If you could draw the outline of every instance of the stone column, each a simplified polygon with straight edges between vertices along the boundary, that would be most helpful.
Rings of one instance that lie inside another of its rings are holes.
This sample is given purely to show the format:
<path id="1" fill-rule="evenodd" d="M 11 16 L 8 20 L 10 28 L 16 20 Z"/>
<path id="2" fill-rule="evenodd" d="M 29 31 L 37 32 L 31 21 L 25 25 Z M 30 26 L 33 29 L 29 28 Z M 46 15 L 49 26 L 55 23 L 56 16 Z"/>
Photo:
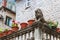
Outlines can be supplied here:
<path id="1" fill-rule="evenodd" d="M 51 40 L 51 34 L 48 35 L 50 36 L 49 40 Z"/>
<path id="2" fill-rule="evenodd" d="M 18 37 L 16 37 L 16 40 L 18 40 Z"/>
<path id="3" fill-rule="evenodd" d="M 29 33 L 26 33 L 26 40 L 29 39 Z"/>
<path id="4" fill-rule="evenodd" d="M 19 36 L 19 40 L 21 40 L 21 36 Z"/>
<path id="5" fill-rule="evenodd" d="M 43 40 L 46 40 L 46 33 L 44 33 L 43 36 Z"/>
<path id="6" fill-rule="evenodd" d="M 19 36 L 19 40 L 22 40 L 22 36 Z"/>
<path id="7" fill-rule="evenodd" d="M 25 37 L 26 37 L 24 33 L 23 38 L 23 40 L 27 40 L 26 39 Z"/>
<path id="8" fill-rule="evenodd" d="M 30 35 L 30 40 L 31 38 L 32 36 L 33 38 L 33 34 L 31 30 Z"/>
<path id="9" fill-rule="evenodd" d="M 54 37 L 54 40 L 56 40 L 56 37 Z"/>
<path id="10" fill-rule="evenodd" d="M 52 34 L 51 36 L 51 40 L 54 40 L 54 36 Z"/>
<path id="11" fill-rule="evenodd" d="M 16 40 L 16 38 L 12 38 L 12 40 Z"/>
<path id="12" fill-rule="evenodd" d="M 30 34 L 30 39 L 33 40 L 34 40 L 34 31 L 31 31 Z"/>
<path id="13" fill-rule="evenodd" d="M 46 39 L 49 40 L 50 40 L 50 35 L 48 34 L 46 34 Z"/>
<path id="14" fill-rule="evenodd" d="M 59 39 L 60 40 L 60 36 Z"/>
<path id="15" fill-rule="evenodd" d="M 56 37 L 56 40 L 58 40 L 58 37 Z"/>
<path id="16" fill-rule="evenodd" d="M 34 32 L 34 36 L 35 40 L 42 40 L 42 31 L 38 28 L 40 27 L 36 28 L 35 28 Z"/>
<path id="17" fill-rule="evenodd" d="M 21 40 L 23 40 L 23 35 L 21 35 Z"/>

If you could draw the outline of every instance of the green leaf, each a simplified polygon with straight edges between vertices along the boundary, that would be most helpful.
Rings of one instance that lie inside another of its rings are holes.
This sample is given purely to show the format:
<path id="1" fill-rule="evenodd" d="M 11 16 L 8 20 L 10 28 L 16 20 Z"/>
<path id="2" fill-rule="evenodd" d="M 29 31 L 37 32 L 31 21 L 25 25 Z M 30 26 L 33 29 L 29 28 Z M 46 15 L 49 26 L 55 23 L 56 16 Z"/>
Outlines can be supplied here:
<path id="1" fill-rule="evenodd" d="M 1 29 L 0 27 L 0 34 L 3 30 L 2 27 Z"/>

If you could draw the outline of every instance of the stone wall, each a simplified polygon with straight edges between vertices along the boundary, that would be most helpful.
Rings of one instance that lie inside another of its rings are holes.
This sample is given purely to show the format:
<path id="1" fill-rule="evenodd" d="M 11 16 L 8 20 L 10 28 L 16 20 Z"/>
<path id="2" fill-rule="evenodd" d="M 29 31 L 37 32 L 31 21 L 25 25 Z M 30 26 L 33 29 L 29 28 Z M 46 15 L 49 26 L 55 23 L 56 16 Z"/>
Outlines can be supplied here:
<path id="1" fill-rule="evenodd" d="M 27 0 L 20 0 L 20 2 L 17 2 L 16 5 L 16 14 L 17 12 L 16 20 L 22 22 L 27 22 L 27 20 L 35 18 L 35 11 L 38 7 L 39 8 L 42 10 L 45 20 L 46 20 L 50 19 L 54 21 L 58 21 L 59 23 L 58 28 L 60 25 L 60 8 L 59 10 L 60 6 L 60 0 L 56 1 L 58 0 L 30 0 L 30 8 L 29 8 L 25 10 L 26 6 Z"/>

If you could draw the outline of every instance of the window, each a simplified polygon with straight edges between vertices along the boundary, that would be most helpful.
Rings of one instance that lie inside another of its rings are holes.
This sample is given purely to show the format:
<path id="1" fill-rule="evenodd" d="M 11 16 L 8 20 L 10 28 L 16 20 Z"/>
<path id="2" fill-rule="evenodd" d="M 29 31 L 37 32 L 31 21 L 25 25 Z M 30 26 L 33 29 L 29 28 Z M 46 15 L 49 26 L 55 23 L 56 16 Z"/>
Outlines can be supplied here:
<path id="1" fill-rule="evenodd" d="M 7 8 L 11 9 L 12 11 L 16 12 L 16 11 L 15 8 L 16 10 L 15 6 L 16 8 L 15 2 L 16 4 L 16 0 L 7 0 Z"/>
<path id="2" fill-rule="evenodd" d="M 7 16 L 6 15 L 6 19 L 5 24 L 9 26 L 11 26 L 11 19 L 13 18 L 11 18 Z"/>

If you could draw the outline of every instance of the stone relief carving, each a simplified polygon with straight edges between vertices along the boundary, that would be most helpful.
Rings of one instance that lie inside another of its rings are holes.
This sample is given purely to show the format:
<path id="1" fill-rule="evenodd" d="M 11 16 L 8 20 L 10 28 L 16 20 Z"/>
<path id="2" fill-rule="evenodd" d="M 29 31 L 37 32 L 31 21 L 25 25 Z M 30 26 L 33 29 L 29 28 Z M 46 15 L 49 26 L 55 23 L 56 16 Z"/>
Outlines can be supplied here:
<path id="1" fill-rule="evenodd" d="M 43 16 L 43 14 L 41 10 L 42 9 L 37 9 L 36 11 L 35 9 L 35 14 L 36 20 L 41 21 L 43 23 L 45 23 L 46 22 Z"/>

